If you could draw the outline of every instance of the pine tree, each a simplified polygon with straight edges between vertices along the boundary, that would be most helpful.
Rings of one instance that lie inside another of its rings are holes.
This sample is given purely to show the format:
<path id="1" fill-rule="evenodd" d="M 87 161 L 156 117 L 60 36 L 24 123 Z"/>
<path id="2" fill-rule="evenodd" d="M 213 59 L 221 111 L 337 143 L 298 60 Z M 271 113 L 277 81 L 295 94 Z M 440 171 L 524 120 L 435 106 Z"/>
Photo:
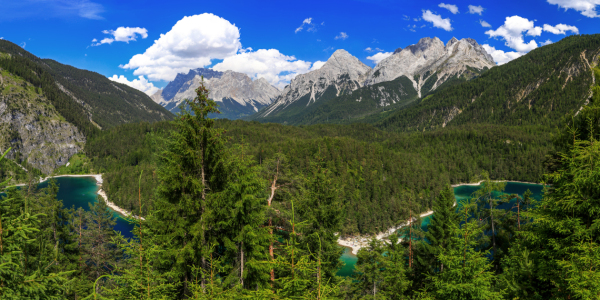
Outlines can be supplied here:
<path id="1" fill-rule="evenodd" d="M 433 206 L 434 214 L 431 216 L 430 223 L 427 227 L 427 231 L 425 235 L 426 240 L 423 244 L 424 252 L 422 264 L 426 264 L 431 268 L 428 272 L 443 272 L 444 266 L 435 259 L 442 251 L 448 247 L 452 239 L 451 238 L 454 234 L 455 228 L 459 222 L 459 216 L 456 212 L 455 204 L 456 202 L 453 190 L 448 184 L 441 192 Z"/>
<path id="2" fill-rule="evenodd" d="M 58 252 L 49 252 L 44 243 L 43 236 L 39 236 L 41 219 L 45 215 L 33 212 L 26 198 L 21 191 L 13 188 L 6 191 L 7 196 L 0 199 L 0 294 L 3 299 L 64 299 L 66 290 L 65 283 L 70 272 L 63 272 L 52 266 L 58 262 Z M 0 190 L 4 190 L 6 184 L 10 179 L 0 183 Z M 10 150 L 9 149 L 0 157 L 0 162 Z"/>
<path id="3" fill-rule="evenodd" d="M 303 221 L 307 223 L 307 227 L 300 238 L 301 244 L 306 245 L 307 249 L 310 253 L 314 253 L 320 256 L 323 262 L 322 267 L 322 275 L 324 280 L 330 280 L 335 279 L 335 275 L 339 269 L 341 265 L 339 258 L 344 250 L 338 246 L 336 233 L 338 233 L 343 219 L 343 208 L 340 196 L 340 189 L 332 179 L 331 173 L 320 158 L 310 162 L 310 174 L 307 179 L 299 206 L 299 211 Z"/>
<path id="4" fill-rule="evenodd" d="M 544 297 L 579 299 L 592 299 L 600 297 L 600 246 L 600 174 L 600 144 L 596 128 L 600 117 L 600 107 L 587 107 L 582 114 L 588 122 L 583 141 L 577 137 L 579 130 L 571 127 L 573 139 L 567 150 L 559 155 L 558 167 L 551 173 L 546 175 L 545 180 L 552 185 L 547 186 L 543 198 L 525 216 L 533 221 L 519 233 L 524 242 L 523 250 L 514 252 L 515 257 L 527 250 L 534 261 L 535 280 L 527 280 L 531 285 L 543 287 L 540 293 Z M 524 276 L 517 276 L 520 269 L 516 268 L 515 274 L 509 281 L 513 282 Z"/>
<path id="5" fill-rule="evenodd" d="M 208 201 L 212 194 L 223 191 L 227 177 L 223 156 L 225 151 L 224 146 L 226 141 L 222 130 L 214 128 L 214 121 L 207 116 L 218 112 L 216 103 L 208 98 L 208 92 L 202 81 L 196 91 L 197 97 L 186 101 L 181 113 L 172 124 L 175 128 L 167 142 L 166 149 L 159 157 L 158 175 L 160 180 L 157 190 L 158 198 L 154 206 L 155 214 L 147 223 L 159 243 L 167 245 L 159 260 L 166 262 L 162 266 L 165 271 L 173 269 L 179 281 L 183 283 L 179 291 L 180 298 L 190 294 L 189 284 L 192 279 L 192 269 L 196 267 L 201 269 L 201 284 L 204 288 L 209 267 L 206 262 L 210 254 L 211 243 L 217 242 L 215 237 L 206 236 L 210 230 L 207 218 Z"/>
<path id="6" fill-rule="evenodd" d="M 267 259 L 268 255 L 267 251 L 270 238 L 268 228 L 264 226 L 266 222 L 265 213 L 267 205 L 266 188 L 265 182 L 259 176 L 259 167 L 252 167 L 250 157 L 243 155 L 243 148 L 237 147 L 231 152 L 242 153 L 237 155 L 229 154 L 225 160 L 224 168 L 228 170 L 226 181 L 223 191 L 213 194 L 208 205 L 209 215 L 207 221 L 211 225 L 216 241 L 226 249 L 223 260 L 234 262 L 234 267 L 225 283 L 240 284 L 242 288 L 251 288 L 264 287 L 269 279 L 269 270 L 257 262 Z"/>
<path id="7" fill-rule="evenodd" d="M 496 278 L 492 269 L 492 265 L 488 260 L 489 251 L 478 252 L 479 241 L 482 237 L 484 232 L 474 219 L 469 220 L 473 206 L 463 202 L 460 206 L 462 222 L 460 227 L 454 227 L 451 244 L 438 255 L 438 259 L 444 266 L 444 271 L 429 275 L 430 284 L 426 287 L 426 293 L 432 296 L 436 299 L 454 299 L 458 300 L 483 299 L 503 299 L 502 295 L 502 291 L 497 291 L 495 286 Z"/>

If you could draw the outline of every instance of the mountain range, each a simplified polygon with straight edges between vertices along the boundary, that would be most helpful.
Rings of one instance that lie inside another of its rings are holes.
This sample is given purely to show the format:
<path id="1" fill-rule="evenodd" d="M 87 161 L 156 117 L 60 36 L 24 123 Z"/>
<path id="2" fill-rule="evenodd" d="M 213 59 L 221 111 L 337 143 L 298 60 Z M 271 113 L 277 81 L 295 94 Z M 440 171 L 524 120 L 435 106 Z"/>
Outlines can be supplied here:
<path id="1" fill-rule="evenodd" d="M 333 121 L 338 122 L 350 121 L 363 118 L 386 109 L 399 108 L 443 86 L 472 79 L 496 65 L 491 56 L 473 39 L 458 40 L 453 38 L 445 44 L 437 38 L 422 38 L 418 43 L 396 51 L 391 55 L 380 62 L 372 69 L 365 65 L 344 50 L 337 50 L 321 69 L 297 76 L 276 100 L 269 107 L 254 115 L 250 119 L 279 122 L 284 120 L 289 124 L 309 124 Z"/>
<path id="2" fill-rule="evenodd" d="M 163 89 L 151 96 L 154 101 L 173 113 L 178 112 L 182 103 L 186 99 L 192 99 L 197 96 L 195 91 L 198 87 L 203 77 L 204 84 L 210 91 L 209 97 L 218 103 L 221 114 L 212 117 L 222 118 L 237 119 L 254 114 L 262 108 L 270 104 L 275 97 L 279 94 L 279 90 L 275 87 L 271 85 L 263 78 L 252 80 L 248 75 L 232 71 L 221 72 L 203 68 L 189 70 L 188 74 L 181 73 Z"/>

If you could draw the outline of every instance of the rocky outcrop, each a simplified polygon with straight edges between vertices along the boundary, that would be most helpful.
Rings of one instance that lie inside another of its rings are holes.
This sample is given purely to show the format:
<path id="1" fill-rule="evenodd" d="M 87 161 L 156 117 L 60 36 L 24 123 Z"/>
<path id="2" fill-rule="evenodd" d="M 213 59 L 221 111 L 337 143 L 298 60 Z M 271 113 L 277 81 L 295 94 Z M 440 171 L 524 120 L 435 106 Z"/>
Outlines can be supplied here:
<path id="1" fill-rule="evenodd" d="M 340 49 L 335 52 L 320 69 L 304 74 L 297 75 L 277 98 L 274 103 L 257 115 L 257 117 L 266 117 L 272 114 L 283 110 L 301 99 L 305 99 L 306 103 L 301 104 L 307 106 L 318 101 L 322 97 L 330 90 L 334 93 L 333 96 L 339 96 L 341 93 L 353 91 L 363 86 L 371 68 L 363 63 L 357 58 L 353 56 L 345 50 Z"/>
<path id="2" fill-rule="evenodd" d="M 453 77 L 458 77 L 471 70 L 480 71 L 495 66 L 493 59 L 475 40 L 468 38 L 458 40 L 454 37 L 445 45 L 439 38 L 421 38 L 417 44 L 408 46 L 404 49 L 398 49 L 390 56 L 380 62 L 370 73 L 364 85 L 369 85 L 392 80 L 401 76 L 407 76 L 412 82 L 420 97 L 422 90 L 428 79 L 433 78 L 427 85 L 427 91 L 435 89 L 447 80 Z"/>
<path id="3" fill-rule="evenodd" d="M 86 140 L 83 134 L 72 124 L 66 121 L 43 95 L 39 94 L 37 89 L 17 77 L 5 73 L 0 75 L 2 78 L 0 86 L 0 150 L 5 151 L 8 147 L 13 148 L 7 157 L 12 158 L 17 157 L 46 174 L 50 174 L 54 169 L 67 163 L 70 157 L 82 150 Z"/>

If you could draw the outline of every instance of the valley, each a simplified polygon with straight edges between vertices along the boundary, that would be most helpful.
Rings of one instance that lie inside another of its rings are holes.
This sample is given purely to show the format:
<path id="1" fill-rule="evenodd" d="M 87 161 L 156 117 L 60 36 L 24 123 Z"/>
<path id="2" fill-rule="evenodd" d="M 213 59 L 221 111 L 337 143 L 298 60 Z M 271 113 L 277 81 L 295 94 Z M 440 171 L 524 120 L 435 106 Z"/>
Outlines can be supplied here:
<path id="1" fill-rule="evenodd" d="M 1 232 L 0 244 L 29 253 L 38 260 L 24 262 L 29 271 L 38 261 L 51 267 L 36 271 L 45 285 L 69 299 L 88 298 L 90 289 L 108 298 L 128 298 L 141 285 L 143 297 L 179 299 L 195 296 L 211 299 L 214 291 L 224 299 L 278 297 L 285 300 L 306 293 L 308 298 L 373 299 L 377 290 L 390 298 L 443 299 L 447 290 L 439 286 L 468 286 L 495 296 L 469 297 L 473 299 L 511 298 L 540 299 L 555 294 L 576 295 L 571 276 L 558 283 L 547 281 L 558 274 L 578 274 L 580 266 L 560 262 L 567 253 L 582 259 L 597 250 L 597 214 L 600 117 L 600 35 L 571 35 L 499 66 L 475 39 L 422 38 L 415 44 L 398 49 L 371 67 L 342 48 L 334 51 L 326 62 L 292 78 L 282 90 L 265 78 L 230 70 L 194 68 L 178 74 L 155 93 L 145 93 L 95 73 L 34 56 L 13 43 L 0 39 L 0 140 L 1 224 L 16 234 Z M 128 211 L 141 216 L 133 222 L 122 215 Z M 8 252 L 0 254 L 3 261 L 18 260 Z M 590 242 L 590 249 L 574 249 L 584 241 Z M 576 236 L 561 228 L 586 233 Z M 26 279 L 10 281 L 22 286 Z M 522 296 L 535 286 L 535 293 Z"/>

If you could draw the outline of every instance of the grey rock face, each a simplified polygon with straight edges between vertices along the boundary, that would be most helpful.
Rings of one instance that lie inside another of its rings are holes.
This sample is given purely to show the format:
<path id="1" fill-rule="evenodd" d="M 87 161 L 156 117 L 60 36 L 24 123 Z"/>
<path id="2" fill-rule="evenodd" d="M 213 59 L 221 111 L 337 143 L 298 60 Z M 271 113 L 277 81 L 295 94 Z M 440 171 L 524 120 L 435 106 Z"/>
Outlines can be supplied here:
<path id="1" fill-rule="evenodd" d="M 380 62 L 370 73 L 365 83 L 366 85 L 370 85 L 386 81 L 390 81 L 403 75 L 408 77 L 412 81 L 415 88 L 421 97 L 421 89 L 427 78 L 433 74 L 437 74 L 437 79 L 431 89 L 435 89 L 449 78 L 455 75 L 460 76 L 463 72 L 467 71 L 469 67 L 481 70 L 486 67 L 490 68 L 496 65 L 491 57 L 475 40 L 468 38 L 459 40 L 452 38 L 446 45 L 436 37 L 432 39 L 427 37 L 421 39 L 417 44 L 409 46 L 402 50 L 396 51 L 390 56 Z"/>
<path id="2" fill-rule="evenodd" d="M 169 99 L 164 98 L 166 89 L 158 92 L 151 96 L 154 101 L 162 105 L 172 111 L 182 103 L 186 99 L 192 99 L 197 96 L 195 90 L 198 88 L 202 75 L 211 74 L 215 76 L 204 76 L 204 84 L 210 90 L 209 98 L 219 102 L 221 106 L 229 104 L 231 100 L 237 102 L 236 106 L 249 106 L 256 112 L 260 108 L 270 104 L 279 95 L 280 91 L 263 78 L 258 79 L 253 81 L 248 75 L 232 71 L 210 73 L 204 72 L 200 74 L 195 70 L 191 70 L 188 74 L 197 74 L 192 77 L 184 77 L 189 80 L 182 83 L 178 83 L 181 87 L 176 94 Z M 229 100 L 224 102 L 225 99 Z"/>
<path id="3" fill-rule="evenodd" d="M 189 89 L 189 85 L 191 80 L 197 76 L 204 76 L 205 79 L 216 78 L 220 78 L 223 73 L 215 70 L 203 68 L 199 68 L 197 69 L 192 69 L 186 74 L 181 73 L 177 74 L 176 78 L 172 81 L 164 88 L 162 92 L 162 96 L 164 100 L 169 101 L 173 99 L 178 92 Z"/>
<path id="4" fill-rule="evenodd" d="M 10 77 L 4 77 L 2 83 L 14 85 L 0 94 L 0 150 L 5 150 L 9 147 L 13 148 L 8 156 L 13 159 L 19 151 L 21 158 L 44 173 L 49 174 L 58 167 L 67 163 L 70 157 L 82 150 L 86 140 L 83 134 L 72 124 L 65 121 L 48 100 L 44 96 L 31 92 L 30 85 L 26 83 L 27 89 L 23 88 L 23 82 Z"/>
<path id="5" fill-rule="evenodd" d="M 371 69 L 357 58 L 353 56 L 345 50 L 340 49 L 335 52 L 320 69 L 304 74 L 297 75 L 276 99 L 274 103 L 261 113 L 260 117 L 265 117 L 276 111 L 281 110 L 303 97 L 309 95 L 308 105 L 317 101 L 325 92 L 329 87 L 334 87 L 337 95 L 344 91 L 352 91 L 362 87 Z"/>

